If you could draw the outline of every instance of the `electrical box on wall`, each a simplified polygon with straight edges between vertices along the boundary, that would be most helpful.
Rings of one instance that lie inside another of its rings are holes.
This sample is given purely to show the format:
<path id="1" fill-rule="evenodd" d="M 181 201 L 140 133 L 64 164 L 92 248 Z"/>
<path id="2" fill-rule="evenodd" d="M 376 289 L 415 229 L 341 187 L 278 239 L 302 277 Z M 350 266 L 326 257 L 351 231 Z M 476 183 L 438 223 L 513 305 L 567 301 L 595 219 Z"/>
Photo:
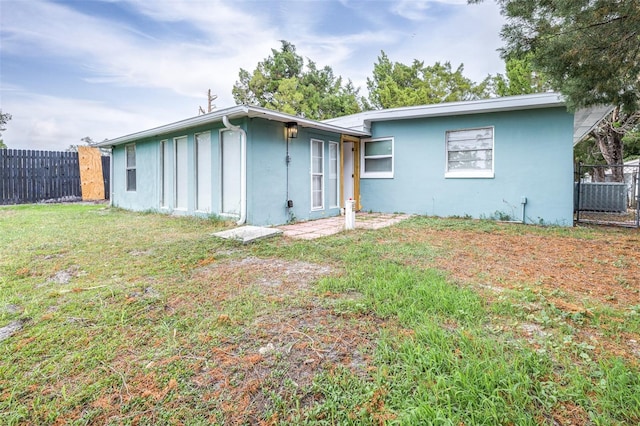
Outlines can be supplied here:
<path id="1" fill-rule="evenodd" d="M 288 208 L 292 208 L 293 206 L 293 201 L 291 200 L 287 200 L 287 206 Z"/>

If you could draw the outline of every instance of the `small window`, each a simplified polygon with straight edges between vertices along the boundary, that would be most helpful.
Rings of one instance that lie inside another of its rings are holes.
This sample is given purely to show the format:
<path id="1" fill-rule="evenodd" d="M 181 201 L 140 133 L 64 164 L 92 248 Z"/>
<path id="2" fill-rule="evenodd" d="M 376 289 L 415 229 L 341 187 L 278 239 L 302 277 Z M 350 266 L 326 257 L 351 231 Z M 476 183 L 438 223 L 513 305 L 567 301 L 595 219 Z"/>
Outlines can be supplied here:
<path id="1" fill-rule="evenodd" d="M 126 159 L 126 191 L 136 191 L 136 152 L 135 145 L 128 145 L 125 147 Z"/>
<path id="2" fill-rule="evenodd" d="M 445 177 L 456 178 L 454 177 L 467 178 L 490 178 L 494 177 L 493 161 L 494 139 L 494 131 L 493 127 L 485 127 L 487 128 L 466 129 L 446 132 L 446 166 Z"/>
<path id="3" fill-rule="evenodd" d="M 393 178 L 394 168 L 393 152 L 394 150 L 394 138 L 378 138 L 376 139 L 362 140 L 362 150 L 363 154 L 361 160 L 361 178 Z"/>

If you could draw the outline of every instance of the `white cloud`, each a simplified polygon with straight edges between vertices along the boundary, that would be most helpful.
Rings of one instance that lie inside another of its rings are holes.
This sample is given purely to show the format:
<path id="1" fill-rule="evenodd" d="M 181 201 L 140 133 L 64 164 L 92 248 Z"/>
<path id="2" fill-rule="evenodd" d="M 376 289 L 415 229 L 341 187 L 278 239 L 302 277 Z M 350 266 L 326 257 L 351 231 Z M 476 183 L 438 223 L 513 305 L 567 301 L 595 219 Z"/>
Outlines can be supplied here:
<path id="1" fill-rule="evenodd" d="M 391 10 L 394 13 L 406 19 L 414 21 L 421 21 L 429 18 L 428 12 L 434 4 L 460 5 L 464 5 L 468 2 L 465 0 L 400 0 L 393 3 Z"/>
<path id="2" fill-rule="evenodd" d="M 343 4 L 353 7 L 364 24 L 353 27 L 354 31 L 347 35 L 318 38 L 311 32 L 304 34 L 299 45 L 300 50 L 312 58 L 323 58 L 319 63 L 330 65 L 336 74 L 353 80 L 354 84 L 361 89 L 361 94 L 366 95 L 366 79 L 371 76 L 374 65 L 381 50 L 385 51 L 392 61 L 410 64 L 415 59 L 424 61 L 426 65 L 449 60 L 454 68 L 464 62 L 465 75 L 475 81 L 480 82 L 490 73 L 494 74 L 503 70 L 503 63 L 497 50 L 502 44 L 499 33 L 504 20 L 494 2 L 487 2 L 477 5 L 467 5 L 466 0 L 432 1 L 416 1 L 410 0 L 402 7 L 423 10 L 429 22 L 413 20 L 405 21 L 394 19 L 385 11 L 386 7 L 400 7 L 397 2 L 375 2 L 377 12 L 373 14 L 371 8 L 358 9 L 359 2 Z M 434 3 L 438 3 L 439 13 L 446 13 L 446 17 L 439 19 L 428 10 Z"/>
<path id="3" fill-rule="evenodd" d="M 414 59 L 424 60 L 426 66 L 438 62 L 450 61 L 454 68 L 463 62 L 465 67 L 465 75 L 475 81 L 480 81 L 490 73 L 502 72 L 504 65 L 497 50 L 504 44 L 498 35 L 505 19 L 500 15 L 498 6 L 491 2 L 487 2 L 477 5 L 456 6 L 446 20 L 431 21 L 429 26 L 414 26 L 411 34 L 407 33 L 405 39 L 388 51 L 391 60 L 408 64 Z"/>
<path id="4" fill-rule="evenodd" d="M 423 20 L 425 17 L 425 11 L 428 9 L 431 2 L 427 0 L 403 0 L 397 2 L 391 9 L 392 12 L 404 18 L 411 20 Z"/>
<path id="5" fill-rule="evenodd" d="M 184 25 L 195 25 L 207 34 L 206 39 L 189 42 L 162 42 L 146 36 L 141 37 L 139 31 L 120 24 L 83 14 L 63 6 L 40 1 L 20 2 L 20 7 L 7 8 L 3 22 L 3 31 L 10 35 L 2 48 L 12 52 L 32 51 L 36 54 L 56 56 L 84 64 L 88 75 L 86 81 L 96 83 L 107 83 L 138 87 L 165 88 L 182 95 L 196 97 L 210 88 L 227 104 L 232 104 L 230 92 L 240 67 L 255 65 L 250 59 L 267 51 L 277 37 L 268 30 L 261 30 L 260 22 L 249 16 L 243 16 L 223 4 L 203 2 L 132 2 L 135 6 L 156 19 L 185 21 Z"/>
<path id="6" fill-rule="evenodd" d="M 73 98 L 65 98 L 42 95 L 35 95 L 14 89 L 14 95 L 3 102 L 3 111 L 11 112 L 13 116 L 2 136 L 8 147 L 12 149 L 53 150 L 64 150 L 73 144 L 79 144 L 81 138 L 88 136 L 97 141 L 164 124 L 161 120 L 151 117 L 155 115 L 160 116 L 157 111 L 148 115 L 135 110 L 110 107 L 99 102 Z"/>

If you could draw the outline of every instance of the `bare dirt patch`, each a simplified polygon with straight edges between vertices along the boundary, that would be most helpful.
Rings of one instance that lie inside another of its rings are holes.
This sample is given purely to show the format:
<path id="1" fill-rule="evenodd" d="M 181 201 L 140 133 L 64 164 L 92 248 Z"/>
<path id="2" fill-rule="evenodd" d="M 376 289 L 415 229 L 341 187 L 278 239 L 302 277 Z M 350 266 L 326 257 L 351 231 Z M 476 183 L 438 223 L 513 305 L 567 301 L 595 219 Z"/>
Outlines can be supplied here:
<path id="1" fill-rule="evenodd" d="M 69 284 L 74 277 L 77 277 L 85 274 L 85 272 L 80 270 L 78 266 L 74 265 L 66 269 L 58 271 L 53 275 L 47 279 L 47 283 L 60 284 Z"/>
<path id="2" fill-rule="evenodd" d="M 228 301 L 248 291 L 257 291 L 275 304 L 275 308 L 258 315 L 251 323 L 242 326 L 240 335 L 228 338 L 211 347 L 213 359 L 197 368 L 191 382 L 205 398 L 219 401 L 220 415 L 210 420 L 227 424 L 259 424 L 262 416 L 274 407 L 274 394 L 289 404 L 310 407 L 318 397 L 312 389 L 313 377 L 322 372 L 330 372 L 340 365 L 363 377 L 367 375 L 371 366 L 370 358 L 375 346 L 375 337 L 383 322 L 372 315 L 356 315 L 337 312 L 331 307 L 341 296 L 332 294 L 317 295 L 311 291 L 311 286 L 325 275 L 339 273 L 333 267 L 306 262 L 249 257 L 218 262 L 203 261 L 201 266 L 194 271 L 194 278 L 211 284 L 209 296 L 220 302 Z M 360 297 L 349 293 L 349 299 Z M 218 318 L 223 322 L 232 320 L 228 318 Z"/>
<path id="3" fill-rule="evenodd" d="M 14 216 L 18 213 L 17 212 L 16 210 L 11 210 L 10 208 L 6 208 L 3 206 L 4 207 L 0 207 L 0 217 L 6 218 Z"/>
<path id="4" fill-rule="evenodd" d="M 230 424 L 259 423 L 261 417 L 275 407 L 272 395 L 277 395 L 289 405 L 297 401 L 300 408 L 312 406 L 318 399 L 312 388 L 313 377 L 322 372 L 332 372 L 338 365 L 347 368 L 359 375 L 365 376 L 370 368 L 370 357 L 374 347 L 373 336 L 380 325 L 375 318 L 364 316 L 353 318 L 337 315 L 329 309 L 320 307 L 315 303 L 304 308 L 285 310 L 275 315 L 268 315 L 257 319 L 255 323 L 236 339 L 226 341 L 212 348 L 216 361 L 208 368 L 202 368 L 192 379 L 193 384 L 208 398 L 221 401 L 222 417 L 215 420 Z"/>
<path id="5" fill-rule="evenodd" d="M 551 235 L 516 235 L 506 232 L 479 233 L 478 231 L 448 230 L 421 228 L 419 232 L 405 229 L 399 230 L 407 238 L 428 243 L 442 249 L 442 254 L 436 258 L 434 265 L 449 272 L 454 279 L 498 287 L 510 288 L 515 284 L 524 284 L 540 287 L 550 291 L 559 290 L 572 296 L 576 301 L 585 302 L 593 301 L 625 307 L 640 304 L 640 234 L 635 230 L 602 234 L 591 240 L 582 240 Z"/>
<path id="6" fill-rule="evenodd" d="M 433 267 L 444 270 L 460 283 L 478 288 L 490 303 L 503 291 L 507 289 L 527 287 L 544 295 L 546 301 L 567 315 L 569 323 L 573 314 L 590 319 L 593 314 L 591 310 L 593 306 L 608 306 L 627 312 L 640 306 L 640 234 L 637 230 L 611 229 L 611 233 L 596 233 L 589 240 L 551 234 L 543 235 L 535 232 L 515 234 L 507 223 L 502 230 L 482 233 L 476 230 L 440 229 L 422 227 L 419 231 L 412 229 L 398 229 L 400 239 L 430 244 L 439 250 L 434 259 L 426 259 L 418 266 Z M 622 357 L 633 363 L 640 362 L 639 350 L 635 345 L 640 339 L 638 333 L 615 332 L 613 337 L 604 333 L 609 326 L 603 323 L 599 329 L 573 322 L 572 326 L 576 327 L 576 339 L 595 347 L 594 355 L 606 353 Z M 530 341 L 539 334 L 536 330 L 520 329 L 522 336 Z M 542 306 L 533 306 L 532 310 L 539 310 Z M 618 317 L 610 321 L 621 321 Z"/>
<path id="7" fill-rule="evenodd" d="M 235 278 L 244 277 L 244 285 L 256 285 L 264 289 L 271 289 L 285 287 L 289 290 L 293 287 L 298 290 L 306 289 L 324 275 L 330 274 L 333 270 L 330 266 L 298 261 L 290 261 L 279 259 L 268 259 L 253 257 L 240 258 L 217 263 L 200 262 L 207 265 L 202 266 L 194 271 L 197 275 L 205 275 L 209 276 L 216 275 L 220 277 L 226 277 L 233 274 Z"/>

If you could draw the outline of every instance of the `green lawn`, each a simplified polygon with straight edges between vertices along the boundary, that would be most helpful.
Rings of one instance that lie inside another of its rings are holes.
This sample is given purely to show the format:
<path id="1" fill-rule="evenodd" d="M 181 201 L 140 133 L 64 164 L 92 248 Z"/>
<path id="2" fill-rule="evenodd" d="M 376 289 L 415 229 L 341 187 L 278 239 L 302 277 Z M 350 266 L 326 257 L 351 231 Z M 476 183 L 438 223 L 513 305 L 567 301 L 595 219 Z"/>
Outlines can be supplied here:
<path id="1" fill-rule="evenodd" d="M 544 228 L 459 219 L 412 218 L 396 226 L 376 231 L 354 231 L 311 241 L 277 238 L 244 245 L 213 238 L 211 233 L 232 225 L 213 219 L 181 218 L 151 213 L 134 213 L 99 205 L 70 204 L 0 207 L 0 327 L 11 325 L 22 328 L 0 343 L 0 424 L 342 424 L 535 425 L 539 424 L 632 425 L 640 424 L 640 345 L 640 304 L 627 304 L 593 298 L 585 311 L 562 310 L 577 303 L 575 297 L 562 292 L 561 277 L 556 291 L 521 278 L 478 273 L 468 280 L 458 279 L 440 263 L 451 259 L 454 241 L 434 244 L 421 236 L 453 229 L 469 236 L 498 235 L 530 241 L 537 238 L 579 245 L 614 242 L 616 234 L 626 238 L 631 255 L 610 261 L 594 255 L 589 267 L 614 267 L 621 291 L 638 294 L 638 230 Z"/>

